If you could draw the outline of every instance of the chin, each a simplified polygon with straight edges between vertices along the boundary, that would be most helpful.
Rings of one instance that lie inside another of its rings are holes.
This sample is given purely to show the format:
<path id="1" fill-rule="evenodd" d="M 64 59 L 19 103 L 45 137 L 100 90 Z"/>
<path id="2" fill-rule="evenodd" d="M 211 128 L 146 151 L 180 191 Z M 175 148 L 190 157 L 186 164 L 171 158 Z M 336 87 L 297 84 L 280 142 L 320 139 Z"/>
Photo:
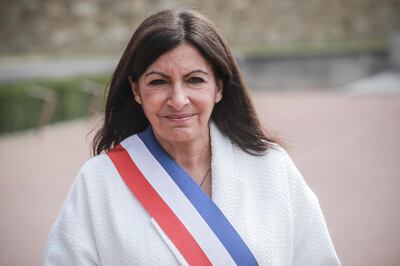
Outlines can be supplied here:
<path id="1" fill-rule="evenodd" d="M 196 138 L 195 130 L 190 128 L 174 128 L 167 131 L 164 131 L 164 133 L 168 132 L 168 134 L 162 134 L 161 137 L 162 137 L 166 140 L 176 142 L 186 142 Z"/>

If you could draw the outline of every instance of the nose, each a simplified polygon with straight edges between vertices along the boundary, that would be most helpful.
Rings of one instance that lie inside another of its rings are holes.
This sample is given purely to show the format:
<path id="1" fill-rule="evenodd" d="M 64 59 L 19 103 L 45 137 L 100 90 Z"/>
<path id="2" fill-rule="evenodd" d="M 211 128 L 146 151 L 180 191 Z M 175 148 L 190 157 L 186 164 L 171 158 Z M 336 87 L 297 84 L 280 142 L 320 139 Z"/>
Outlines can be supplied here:
<path id="1" fill-rule="evenodd" d="M 178 111 L 183 109 L 189 102 L 189 98 L 187 96 L 185 88 L 179 83 L 177 83 L 173 85 L 171 89 L 170 94 L 168 101 L 168 104 L 176 110 Z"/>

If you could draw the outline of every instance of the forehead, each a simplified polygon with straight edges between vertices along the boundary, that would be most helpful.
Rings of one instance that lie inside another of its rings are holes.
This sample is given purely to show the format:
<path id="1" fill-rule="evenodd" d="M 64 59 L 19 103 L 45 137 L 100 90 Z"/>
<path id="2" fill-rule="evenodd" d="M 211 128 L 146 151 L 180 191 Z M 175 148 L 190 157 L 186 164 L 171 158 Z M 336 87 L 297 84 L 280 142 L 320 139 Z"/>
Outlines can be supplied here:
<path id="1" fill-rule="evenodd" d="M 151 71 L 161 71 L 165 72 L 176 71 L 190 71 L 196 69 L 201 69 L 205 71 L 211 71 L 211 66 L 198 50 L 192 45 L 188 43 L 183 43 L 178 46 L 162 55 L 146 69 L 145 73 Z"/>

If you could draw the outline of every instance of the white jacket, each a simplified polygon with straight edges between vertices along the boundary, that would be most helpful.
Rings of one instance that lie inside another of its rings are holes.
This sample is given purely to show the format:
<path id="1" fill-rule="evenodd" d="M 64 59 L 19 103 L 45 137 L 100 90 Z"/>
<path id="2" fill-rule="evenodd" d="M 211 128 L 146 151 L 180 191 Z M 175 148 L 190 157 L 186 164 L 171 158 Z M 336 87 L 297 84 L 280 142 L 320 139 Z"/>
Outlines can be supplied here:
<path id="1" fill-rule="evenodd" d="M 331 241 L 317 198 L 306 184 L 303 178 L 285 151 L 279 147 L 271 149 L 263 156 L 251 156 L 235 146 L 211 124 L 212 161 L 212 198 L 240 235 L 255 256 L 260 265 L 302 265 L 306 266 L 320 265 L 327 266 L 340 264 Z M 50 232 L 43 258 L 43 265 L 178 265 L 176 259 L 150 222 L 150 217 L 127 187 L 117 172 L 107 155 L 99 155 L 89 160 L 81 169 L 71 188 L 63 207 Z"/>

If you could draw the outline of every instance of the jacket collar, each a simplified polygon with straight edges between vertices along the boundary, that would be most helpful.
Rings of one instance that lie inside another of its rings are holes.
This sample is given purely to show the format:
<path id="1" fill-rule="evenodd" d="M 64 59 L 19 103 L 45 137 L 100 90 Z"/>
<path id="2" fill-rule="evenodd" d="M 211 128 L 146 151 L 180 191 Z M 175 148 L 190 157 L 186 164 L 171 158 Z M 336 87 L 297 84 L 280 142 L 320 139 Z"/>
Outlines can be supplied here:
<path id="1" fill-rule="evenodd" d="M 212 199 L 230 221 L 233 222 L 239 213 L 238 210 L 244 195 L 243 182 L 239 177 L 239 168 L 236 164 L 240 162 L 235 162 L 235 154 L 242 152 L 234 146 L 228 137 L 224 136 L 212 121 L 210 124 L 211 149 L 212 157 L 211 161 L 212 181 Z"/>

